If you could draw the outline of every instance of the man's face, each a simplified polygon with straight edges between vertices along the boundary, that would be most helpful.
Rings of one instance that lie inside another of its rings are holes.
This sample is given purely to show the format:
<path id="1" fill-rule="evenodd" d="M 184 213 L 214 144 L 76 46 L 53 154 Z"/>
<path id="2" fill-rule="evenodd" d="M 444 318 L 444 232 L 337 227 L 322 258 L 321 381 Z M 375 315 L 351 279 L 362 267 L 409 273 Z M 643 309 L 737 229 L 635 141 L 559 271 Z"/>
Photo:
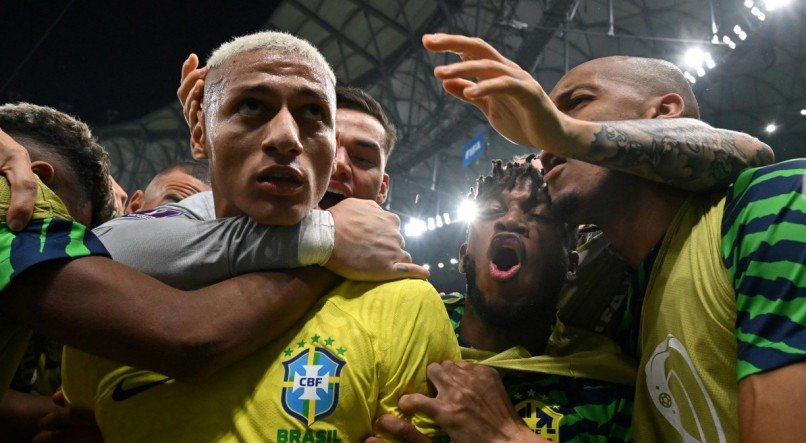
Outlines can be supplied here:
<path id="1" fill-rule="evenodd" d="M 138 210 L 145 210 L 152 209 L 165 204 L 178 202 L 197 193 L 210 190 L 210 186 L 180 169 L 173 169 L 173 170 L 155 177 L 149 184 L 144 192 L 142 200 Z"/>
<path id="2" fill-rule="evenodd" d="M 540 309 L 555 309 L 556 299 L 567 268 L 569 251 L 564 247 L 560 224 L 552 218 L 547 196 L 544 190 L 537 191 L 537 198 L 532 196 L 531 181 L 527 179 L 525 185 L 523 179 L 510 191 L 504 191 L 496 198 L 479 201 L 479 214 L 469 228 L 467 244 L 460 250 L 460 270 L 468 276 L 468 298 L 476 312 L 488 323 L 498 326 L 505 326 L 526 316 L 532 315 Z"/>
<path id="3" fill-rule="evenodd" d="M 382 124 L 374 117 L 361 111 L 339 107 L 336 112 L 336 127 L 338 131 L 338 144 L 336 153 L 335 170 L 330 179 L 327 192 L 320 203 L 321 209 L 327 209 L 345 198 L 355 198 L 373 200 L 380 204 L 385 201 L 388 189 L 389 177 L 385 172 L 386 158 L 385 152 L 386 132 Z"/>
<path id="4" fill-rule="evenodd" d="M 333 166 L 335 151 L 335 88 L 322 68 L 296 56 L 273 50 L 260 49 L 237 55 L 218 68 L 222 77 L 217 100 L 208 107 L 211 114 L 205 121 L 205 152 L 210 161 L 211 178 L 218 217 L 246 214 L 260 223 L 272 225 L 289 225 L 298 223 L 318 202 L 324 194 Z"/>
<path id="5" fill-rule="evenodd" d="M 556 85 L 550 96 L 561 112 L 575 118 L 590 121 L 612 121 L 642 118 L 647 109 L 646 96 L 629 83 L 621 80 L 616 67 L 601 61 L 592 61 L 579 66 L 568 72 Z M 602 195 L 614 189 L 605 190 L 621 173 L 588 163 L 544 153 L 541 157 L 546 173 L 544 178 L 556 210 L 574 224 L 590 222 L 585 203 L 601 199 Z"/>

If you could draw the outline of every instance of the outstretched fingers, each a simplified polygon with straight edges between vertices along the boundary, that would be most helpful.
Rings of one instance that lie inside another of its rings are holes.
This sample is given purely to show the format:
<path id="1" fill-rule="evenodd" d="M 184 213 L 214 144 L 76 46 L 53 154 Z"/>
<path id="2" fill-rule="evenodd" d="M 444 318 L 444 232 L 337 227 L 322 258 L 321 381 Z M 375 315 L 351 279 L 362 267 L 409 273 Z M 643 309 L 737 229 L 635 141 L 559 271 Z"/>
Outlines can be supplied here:
<path id="1" fill-rule="evenodd" d="M 435 52 L 449 52 L 457 54 L 464 60 L 470 60 L 489 59 L 507 63 L 512 63 L 498 52 L 495 48 L 480 38 L 449 34 L 437 33 L 439 34 L 425 34 L 422 39 L 424 47 L 430 51 Z"/>

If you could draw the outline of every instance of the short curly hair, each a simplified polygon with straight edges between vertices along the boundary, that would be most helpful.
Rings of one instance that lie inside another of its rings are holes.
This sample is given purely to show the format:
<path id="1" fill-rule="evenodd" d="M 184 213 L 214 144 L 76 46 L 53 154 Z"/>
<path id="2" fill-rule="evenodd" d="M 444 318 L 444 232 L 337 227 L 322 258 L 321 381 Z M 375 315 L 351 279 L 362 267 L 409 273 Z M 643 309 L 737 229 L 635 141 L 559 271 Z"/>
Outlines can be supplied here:
<path id="1" fill-rule="evenodd" d="M 91 227 L 97 226 L 110 219 L 114 210 L 112 193 L 109 178 L 110 170 L 108 153 L 97 141 L 86 124 L 71 116 L 50 107 L 21 102 L 14 104 L 7 104 L 0 106 L 0 128 L 13 137 L 27 137 L 49 151 L 59 156 L 70 167 L 80 186 L 82 201 L 89 201 L 92 206 L 92 216 Z"/>

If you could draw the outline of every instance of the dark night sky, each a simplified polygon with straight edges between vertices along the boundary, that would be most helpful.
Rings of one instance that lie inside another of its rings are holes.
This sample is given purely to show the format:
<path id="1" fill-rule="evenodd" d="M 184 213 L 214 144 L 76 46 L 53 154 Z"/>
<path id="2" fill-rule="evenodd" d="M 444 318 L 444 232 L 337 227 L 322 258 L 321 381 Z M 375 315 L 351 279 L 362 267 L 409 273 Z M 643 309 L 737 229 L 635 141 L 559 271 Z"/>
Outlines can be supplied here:
<path id="1" fill-rule="evenodd" d="M 137 118 L 174 101 L 182 62 L 190 52 L 196 52 L 204 60 L 211 50 L 230 37 L 256 31 L 268 20 L 278 1 L 222 1 L 210 2 L 170 1 L 22 0 L 0 0 L 0 102 L 23 101 L 53 106 L 76 115 L 96 127 Z"/>

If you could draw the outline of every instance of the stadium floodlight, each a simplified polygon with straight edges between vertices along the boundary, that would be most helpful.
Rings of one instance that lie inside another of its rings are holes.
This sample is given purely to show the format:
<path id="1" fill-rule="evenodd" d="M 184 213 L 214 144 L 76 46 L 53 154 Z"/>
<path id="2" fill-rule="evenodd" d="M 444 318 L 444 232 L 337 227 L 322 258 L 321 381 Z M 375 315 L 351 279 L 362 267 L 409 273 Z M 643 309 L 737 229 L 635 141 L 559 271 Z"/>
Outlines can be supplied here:
<path id="1" fill-rule="evenodd" d="M 753 7 L 754 5 L 754 4 L 753 0 L 745 0 L 744 5 L 746 7 L 749 9 Z"/>
<path id="2" fill-rule="evenodd" d="M 684 71 L 684 76 L 690 83 L 695 84 L 696 82 L 696 78 L 691 74 L 687 71 Z"/>
<path id="3" fill-rule="evenodd" d="M 427 220 L 426 226 L 429 231 L 436 229 L 435 220 L 433 217 L 428 217 Z"/>
<path id="4" fill-rule="evenodd" d="M 437 229 L 443 227 L 443 220 L 441 216 L 440 215 L 436 215 L 435 220 Z"/>
<path id="5" fill-rule="evenodd" d="M 764 5 L 767 10 L 770 11 L 786 6 L 790 4 L 790 0 L 764 0 Z"/>
<path id="6" fill-rule="evenodd" d="M 428 271 L 429 269 L 430 271 L 430 265 L 427 263 L 426 263 L 422 265 L 423 268 Z"/>
<path id="7" fill-rule="evenodd" d="M 450 214 L 448 212 L 444 212 L 442 217 L 445 225 L 450 225 L 452 221 L 451 220 Z"/>
<path id="8" fill-rule="evenodd" d="M 684 55 L 683 60 L 685 65 L 691 68 L 696 69 L 701 68 L 705 60 L 705 52 L 698 48 L 690 48 Z"/>
<path id="9" fill-rule="evenodd" d="M 724 35 L 722 40 L 729 48 L 734 49 L 736 48 L 736 45 L 728 35 Z"/>
<path id="10" fill-rule="evenodd" d="M 704 76 L 706 72 L 705 71 L 702 67 L 698 67 L 696 72 L 699 77 L 703 77 Z"/>
<path id="11" fill-rule="evenodd" d="M 735 25 L 733 29 L 733 32 L 738 35 L 739 35 L 743 32 L 742 28 L 738 25 Z"/>
<path id="12" fill-rule="evenodd" d="M 475 218 L 477 214 L 477 210 L 475 202 L 472 200 L 466 199 L 459 205 L 457 217 L 459 221 L 472 222 Z"/>
<path id="13" fill-rule="evenodd" d="M 802 116 L 806 116 L 806 109 L 801 109 L 800 111 L 800 115 Z"/>
<path id="14" fill-rule="evenodd" d="M 455 258 L 451 258 L 450 261 L 451 264 L 454 265 L 458 264 L 458 260 Z"/>
<path id="15" fill-rule="evenodd" d="M 439 262 L 437 266 L 438 266 L 439 269 L 444 268 L 444 263 L 440 262 Z"/>
<path id="16" fill-rule="evenodd" d="M 705 55 L 705 63 L 707 68 L 709 69 L 713 69 L 716 65 L 716 64 L 712 57 L 710 53 L 706 52 Z"/>
<path id="17" fill-rule="evenodd" d="M 427 229 L 426 223 L 422 220 L 417 218 L 411 218 L 409 222 L 404 227 L 404 234 L 408 237 L 416 237 L 422 235 Z"/>
<path id="18" fill-rule="evenodd" d="M 769 135 L 777 130 L 777 126 L 773 123 L 769 123 L 765 128 L 765 130 Z"/>
<path id="19" fill-rule="evenodd" d="M 747 35 L 743 30 L 738 36 L 740 40 L 744 41 L 747 37 Z"/>

